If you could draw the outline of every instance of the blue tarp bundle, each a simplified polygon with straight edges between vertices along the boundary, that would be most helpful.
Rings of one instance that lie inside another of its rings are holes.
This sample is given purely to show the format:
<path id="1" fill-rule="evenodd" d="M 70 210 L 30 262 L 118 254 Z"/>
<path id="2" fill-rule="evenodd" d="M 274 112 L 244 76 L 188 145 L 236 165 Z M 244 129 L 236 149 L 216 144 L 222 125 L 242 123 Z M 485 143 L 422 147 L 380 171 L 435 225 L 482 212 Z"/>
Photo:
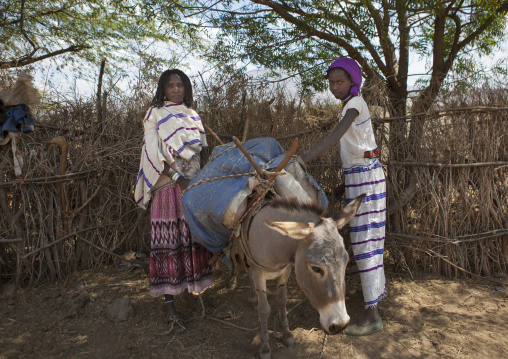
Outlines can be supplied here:
<path id="1" fill-rule="evenodd" d="M 189 187 L 198 181 L 236 174 L 247 174 L 243 176 L 205 182 L 199 184 L 189 189 L 182 197 L 184 213 L 194 239 L 214 253 L 220 253 L 227 244 L 232 230 L 222 225 L 224 213 L 231 201 L 240 190 L 247 186 L 249 175 L 254 169 L 240 150 L 231 142 L 215 148 L 211 156 L 211 161 L 191 180 Z M 261 168 L 272 170 L 282 161 L 285 155 L 284 150 L 274 138 L 257 138 L 243 142 L 244 146 Z M 312 177 L 307 174 L 310 183 L 316 187 L 320 193 L 321 205 L 327 207 L 328 201 L 322 189 Z"/>

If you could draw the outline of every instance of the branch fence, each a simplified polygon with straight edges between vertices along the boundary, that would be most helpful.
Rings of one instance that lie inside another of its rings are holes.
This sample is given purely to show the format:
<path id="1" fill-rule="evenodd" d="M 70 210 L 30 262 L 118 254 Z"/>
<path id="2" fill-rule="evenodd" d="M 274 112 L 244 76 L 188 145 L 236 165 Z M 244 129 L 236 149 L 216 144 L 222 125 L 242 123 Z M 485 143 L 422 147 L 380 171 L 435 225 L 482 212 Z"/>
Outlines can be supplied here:
<path id="1" fill-rule="evenodd" d="M 17 150 L 24 160 L 22 176 L 14 176 L 12 146 L 0 146 L 0 283 L 12 281 L 22 284 L 61 279 L 74 271 L 101 267 L 128 250 L 148 252 L 150 233 L 149 212 L 136 207 L 133 198 L 142 138 L 142 120 L 148 107 L 148 101 L 117 99 L 110 96 L 97 107 L 94 101 L 65 104 L 48 103 L 32 111 L 37 119 L 36 132 L 18 137 Z M 508 107 L 494 104 L 507 102 L 503 99 L 485 104 L 444 108 L 426 113 L 423 146 L 400 161 L 391 161 L 390 127 L 396 121 L 403 121 L 410 127 L 412 116 L 389 118 L 382 107 L 373 106 L 373 124 L 382 153 L 381 158 L 387 176 L 389 211 L 386 240 L 386 259 L 400 270 L 438 273 L 448 276 L 494 276 L 508 274 Z M 284 148 L 289 148 L 294 138 L 299 137 L 298 153 L 302 154 L 327 135 L 335 124 L 337 107 L 326 102 L 314 104 L 288 96 L 284 88 L 248 87 L 241 79 L 230 83 L 217 77 L 196 87 L 196 98 L 207 96 L 211 100 L 197 104 L 203 120 L 226 143 L 234 136 L 250 138 L 266 136 L 277 138 Z M 308 166 L 309 170 L 326 192 L 330 201 L 329 214 L 338 211 L 344 203 L 339 146 Z M 68 158 L 62 158 L 62 146 L 43 139 L 64 137 L 68 147 Z M 203 152 L 206 159 L 218 141 L 209 134 L 209 147 Z M 405 148 L 395 150 L 405 154 L 412 145 L 402 142 Z"/>

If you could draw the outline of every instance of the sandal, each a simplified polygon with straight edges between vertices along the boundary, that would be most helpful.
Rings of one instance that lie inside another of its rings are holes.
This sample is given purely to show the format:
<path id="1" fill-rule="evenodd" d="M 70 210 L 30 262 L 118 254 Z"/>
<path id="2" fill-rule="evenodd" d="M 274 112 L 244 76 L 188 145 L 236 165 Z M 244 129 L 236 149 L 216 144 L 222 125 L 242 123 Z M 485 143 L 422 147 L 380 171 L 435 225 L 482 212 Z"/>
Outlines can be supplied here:
<path id="1" fill-rule="evenodd" d="M 379 317 L 376 321 L 365 326 L 359 326 L 356 324 L 349 325 L 344 331 L 344 334 L 351 336 L 365 336 L 384 331 L 383 330 L 383 323 L 381 319 L 381 317 Z"/>

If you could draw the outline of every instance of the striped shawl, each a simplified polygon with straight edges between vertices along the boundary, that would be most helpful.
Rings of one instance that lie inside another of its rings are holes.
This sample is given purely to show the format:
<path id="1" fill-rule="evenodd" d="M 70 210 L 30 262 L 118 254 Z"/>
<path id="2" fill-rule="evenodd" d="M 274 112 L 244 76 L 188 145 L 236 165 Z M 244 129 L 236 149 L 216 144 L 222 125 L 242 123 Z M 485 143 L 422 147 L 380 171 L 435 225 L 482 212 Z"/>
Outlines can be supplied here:
<path id="1" fill-rule="evenodd" d="M 151 197 L 151 190 L 161 175 L 166 161 L 171 166 L 179 156 L 187 162 L 207 144 L 204 130 L 199 115 L 193 110 L 183 105 L 166 102 L 162 108 L 151 107 L 148 111 L 144 121 L 144 136 L 139 170 L 136 182 L 134 195 L 136 204 L 146 209 Z"/>

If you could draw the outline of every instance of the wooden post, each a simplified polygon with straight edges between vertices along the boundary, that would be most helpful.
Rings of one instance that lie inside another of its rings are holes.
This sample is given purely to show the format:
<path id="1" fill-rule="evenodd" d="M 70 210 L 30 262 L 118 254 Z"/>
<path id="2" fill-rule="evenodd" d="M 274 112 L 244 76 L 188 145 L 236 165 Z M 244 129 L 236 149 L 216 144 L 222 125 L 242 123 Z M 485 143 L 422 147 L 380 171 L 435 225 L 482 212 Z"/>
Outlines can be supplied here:
<path id="1" fill-rule="evenodd" d="M 105 67 L 106 60 L 104 57 L 101 62 L 101 64 L 98 82 L 97 97 L 96 105 L 97 117 L 97 123 L 99 128 L 99 132 L 102 132 L 103 111 L 102 110 L 102 86 L 103 78 Z"/>

